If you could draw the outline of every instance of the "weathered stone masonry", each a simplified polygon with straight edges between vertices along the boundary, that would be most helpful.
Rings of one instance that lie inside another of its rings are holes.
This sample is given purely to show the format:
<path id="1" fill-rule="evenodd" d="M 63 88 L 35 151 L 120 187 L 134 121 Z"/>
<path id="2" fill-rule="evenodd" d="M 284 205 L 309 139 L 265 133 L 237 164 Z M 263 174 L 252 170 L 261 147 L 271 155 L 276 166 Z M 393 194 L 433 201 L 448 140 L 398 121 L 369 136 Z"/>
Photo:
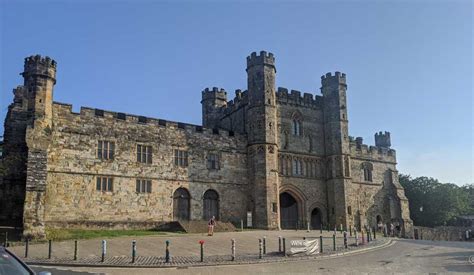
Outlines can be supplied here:
<path id="1" fill-rule="evenodd" d="M 398 181 L 395 151 L 390 148 L 390 133 L 376 133 L 376 146 L 366 146 L 361 139 L 349 137 L 346 95 L 346 75 L 338 72 L 325 74 L 321 80 L 321 96 L 275 87 L 276 68 L 274 54 L 263 52 L 247 57 L 248 90 L 236 90 L 234 99 L 228 101 L 226 90 L 217 88 L 205 89 L 202 93 L 203 126 L 193 125 L 83 107 L 79 113 L 72 112 L 72 105 L 53 102 L 53 88 L 56 81 L 56 63 L 48 57 L 33 56 L 25 59 L 24 84 L 14 90 L 14 98 L 5 120 L 5 139 L 2 163 L 9 168 L 0 182 L 0 222 L 22 224 L 25 236 L 44 237 L 46 227 L 94 227 L 147 228 L 179 219 L 201 220 L 215 214 L 220 220 L 238 223 L 252 214 L 253 226 L 269 229 L 330 226 L 357 227 L 392 222 L 399 223 L 404 234 L 410 234 L 412 224 L 408 213 L 408 202 Z M 113 157 L 104 159 L 98 157 L 98 142 L 112 143 Z M 149 161 L 139 162 L 138 146 L 149 147 Z M 137 190 L 137 180 L 151 181 L 151 191 Z M 98 178 L 110 179 L 111 187 L 102 184 Z"/>

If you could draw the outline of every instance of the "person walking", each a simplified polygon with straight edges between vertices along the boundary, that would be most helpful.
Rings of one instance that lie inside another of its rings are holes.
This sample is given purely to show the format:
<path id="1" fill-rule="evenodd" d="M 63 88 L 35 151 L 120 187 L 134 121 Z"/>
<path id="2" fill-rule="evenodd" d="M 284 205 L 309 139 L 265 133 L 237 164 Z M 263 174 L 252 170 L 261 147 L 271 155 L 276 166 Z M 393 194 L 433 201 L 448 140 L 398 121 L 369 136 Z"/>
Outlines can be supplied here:
<path id="1" fill-rule="evenodd" d="M 209 220 L 208 225 L 208 236 L 213 236 L 214 231 L 214 227 L 216 224 L 215 216 L 211 216 L 213 217 Z"/>

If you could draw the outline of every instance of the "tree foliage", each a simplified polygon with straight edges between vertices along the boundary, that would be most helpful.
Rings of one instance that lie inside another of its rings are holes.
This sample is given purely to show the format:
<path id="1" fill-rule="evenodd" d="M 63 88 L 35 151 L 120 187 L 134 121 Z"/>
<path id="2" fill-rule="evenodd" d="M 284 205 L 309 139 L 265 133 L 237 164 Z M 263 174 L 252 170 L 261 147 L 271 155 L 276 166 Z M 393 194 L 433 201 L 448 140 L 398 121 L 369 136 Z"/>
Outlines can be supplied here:
<path id="1" fill-rule="evenodd" d="M 437 179 L 426 177 L 422 177 L 412 178 L 412 176 L 400 174 L 399 180 L 401 184 L 405 189 L 405 193 L 409 201 L 411 217 L 415 225 L 432 227 L 435 226 L 455 224 L 457 216 L 463 215 L 474 214 L 474 187 L 472 184 L 461 187 L 451 183 L 440 183 Z"/>

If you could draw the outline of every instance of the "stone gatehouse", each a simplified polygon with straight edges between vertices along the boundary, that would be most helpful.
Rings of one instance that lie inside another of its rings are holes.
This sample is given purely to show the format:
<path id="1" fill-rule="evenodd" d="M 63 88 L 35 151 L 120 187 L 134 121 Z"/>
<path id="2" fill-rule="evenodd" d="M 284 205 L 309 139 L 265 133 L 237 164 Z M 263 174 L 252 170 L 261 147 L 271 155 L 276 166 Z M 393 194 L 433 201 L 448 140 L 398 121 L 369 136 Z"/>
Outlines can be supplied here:
<path id="1" fill-rule="evenodd" d="M 200 220 L 215 216 L 220 220 L 237 223 L 250 217 L 253 227 L 268 229 L 329 226 L 358 227 L 394 222 L 399 223 L 404 234 L 411 234 L 412 222 L 409 217 L 408 202 L 398 181 L 395 150 L 390 148 L 390 132 L 375 133 L 375 146 L 368 146 L 359 138 L 349 137 L 346 95 L 346 74 L 337 72 L 321 76 L 321 95 L 275 87 L 276 68 L 274 54 L 261 51 L 247 57 L 247 89 L 236 91 L 232 99 L 223 88 L 206 88 L 202 93 L 202 126 L 85 107 L 78 113 L 72 112 L 72 105 L 53 101 L 53 89 L 56 82 L 56 62 L 48 57 L 32 56 L 25 59 L 23 76 L 25 83 L 13 90 L 14 97 L 6 115 L 2 165 L 6 168 L 0 183 L 0 222 L 21 225 L 26 236 L 44 237 L 46 227 L 150 227 L 176 220 Z"/>

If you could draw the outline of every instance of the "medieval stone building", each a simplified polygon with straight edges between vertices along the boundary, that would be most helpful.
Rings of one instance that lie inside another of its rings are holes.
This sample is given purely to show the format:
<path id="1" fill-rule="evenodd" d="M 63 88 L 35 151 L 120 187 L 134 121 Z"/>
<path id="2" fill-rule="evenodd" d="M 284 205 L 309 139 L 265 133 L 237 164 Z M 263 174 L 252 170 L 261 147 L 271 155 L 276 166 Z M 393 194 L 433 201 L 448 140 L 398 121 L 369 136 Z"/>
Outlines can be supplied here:
<path id="1" fill-rule="evenodd" d="M 253 227 L 270 229 L 325 226 L 361 227 L 391 222 L 400 223 L 403 234 L 410 234 L 412 223 L 409 216 L 408 203 L 398 179 L 395 150 L 390 148 L 390 132 L 375 133 L 375 146 L 364 145 L 361 138 L 349 137 L 346 95 L 346 75 L 338 72 L 321 76 L 321 96 L 275 87 L 276 68 L 274 55 L 263 51 L 247 57 L 247 90 L 235 90 L 235 97 L 229 100 L 226 90 L 215 88 L 202 90 L 202 126 L 84 107 L 78 113 L 72 112 L 72 105 L 53 101 L 53 89 L 56 82 L 56 62 L 48 57 L 32 56 L 25 59 L 23 76 L 25 83 L 13 90 L 14 98 L 5 120 L 3 166 L 7 168 L 0 183 L 0 222 L 22 225 L 25 235 L 43 237 L 45 227 L 150 227 L 176 220 L 205 220 L 214 215 L 221 221 L 252 223 Z"/>

